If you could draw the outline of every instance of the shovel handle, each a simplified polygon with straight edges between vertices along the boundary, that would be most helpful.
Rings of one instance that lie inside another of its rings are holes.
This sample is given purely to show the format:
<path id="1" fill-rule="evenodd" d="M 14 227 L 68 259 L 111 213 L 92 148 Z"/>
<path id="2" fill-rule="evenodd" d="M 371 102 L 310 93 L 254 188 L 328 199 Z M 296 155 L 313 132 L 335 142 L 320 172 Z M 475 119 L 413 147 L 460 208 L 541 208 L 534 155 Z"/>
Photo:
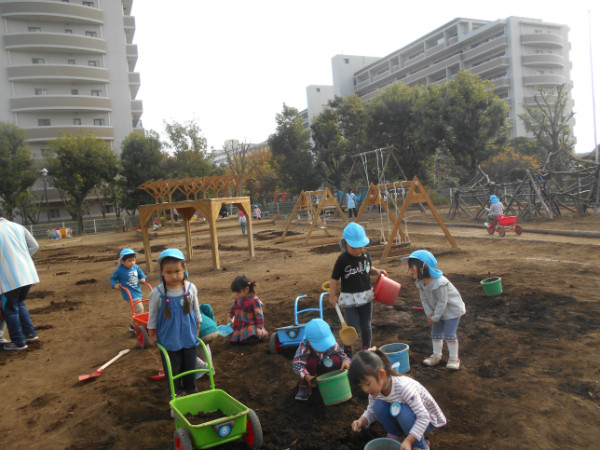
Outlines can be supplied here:
<path id="1" fill-rule="evenodd" d="M 344 317 L 343 317 L 338 304 L 336 302 L 335 308 L 340 321 L 342 325 L 345 325 L 345 322 Z"/>
<path id="2" fill-rule="evenodd" d="M 97 371 L 101 371 L 103 370 L 122 356 L 130 351 L 130 349 L 126 349 L 122 350 L 113 358 L 97 369 Z"/>

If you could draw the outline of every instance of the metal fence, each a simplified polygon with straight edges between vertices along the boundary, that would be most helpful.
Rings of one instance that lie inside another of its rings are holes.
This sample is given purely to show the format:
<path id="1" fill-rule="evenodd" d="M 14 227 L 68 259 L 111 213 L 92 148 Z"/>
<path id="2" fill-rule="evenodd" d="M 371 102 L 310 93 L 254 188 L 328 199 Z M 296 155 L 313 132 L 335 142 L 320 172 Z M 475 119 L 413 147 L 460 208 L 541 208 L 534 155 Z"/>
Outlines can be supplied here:
<path id="1" fill-rule="evenodd" d="M 114 232 L 117 227 L 121 226 L 125 226 L 129 229 L 135 226 L 139 226 L 139 216 L 123 216 L 119 217 L 88 219 L 83 219 L 85 234 L 105 232 Z M 41 223 L 25 226 L 36 238 L 47 236 L 49 230 L 70 228 L 73 235 L 78 235 L 79 233 L 76 221 L 72 220 L 46 223 Z"/>

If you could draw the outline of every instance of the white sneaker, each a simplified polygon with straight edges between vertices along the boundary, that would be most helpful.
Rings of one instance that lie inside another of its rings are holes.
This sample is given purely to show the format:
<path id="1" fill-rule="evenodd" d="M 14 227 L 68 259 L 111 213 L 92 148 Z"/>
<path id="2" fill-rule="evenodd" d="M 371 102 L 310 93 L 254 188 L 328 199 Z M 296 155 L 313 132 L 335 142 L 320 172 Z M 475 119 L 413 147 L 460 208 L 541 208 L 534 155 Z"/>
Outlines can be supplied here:
<path id="1" fill-rule="evenodd" d="M 0 344 L 5 344 L 10 342 L 10 341 L 6 339 L 2 336 L 0 336 Z"/>
<path id="2" fill-rule="evenodd" d="M 457 358 L 450 358 L 447 363 L 446 367 L 449 369 L 454 370 L 459 370 L 460 366 L 460 360 Z"/>
<path id="3" fill-rule="evenodd" d="M 490 224 L 491 223 L 485 222 L 485 224 L 484 224 L 486 228 L 489 228 Z"/>
<path id="4" fill-rule="evenodd" d="M 433 354 L 432 355 L 425 359 L 423 362 L 424 365 L 432 367 L 438 364 L 442 361 L 442 356 Z"/>

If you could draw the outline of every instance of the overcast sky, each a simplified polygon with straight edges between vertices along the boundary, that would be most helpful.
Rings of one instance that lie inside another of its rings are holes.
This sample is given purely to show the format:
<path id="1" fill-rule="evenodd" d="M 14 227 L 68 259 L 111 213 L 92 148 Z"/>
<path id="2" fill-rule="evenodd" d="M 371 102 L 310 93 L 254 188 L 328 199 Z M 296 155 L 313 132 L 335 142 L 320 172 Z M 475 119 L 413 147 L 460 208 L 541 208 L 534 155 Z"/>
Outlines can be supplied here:
<path id="1" fill-rule="evenodd" d="M 332 85 L 331 59 L 335 54 L 361 55 L 383 57 L 458 17 L 487 20 L 503 19 L 513 15 L 569 25 L 571 72 L 576 118 L 575 135 L 577 139 L 576 152 L 593 151 L 594 139 L 592 88 L 595 90 L 597 134 L 600 114 L 600 57 L 593 57 L 594 83 L 591 74 L 590 42 L 595 55 L 600 54 L 600 3 L 596 0 L 505 0 L 501 1 L 437 0 L 414 2 L 399 0 L 168 0 L 134 0 L 132 13 L 137 21 L 134 41 L 138 46 L 139 56 L 136 71 L 141 74 L 141 86 L 137 98 L 143 100 L 144 110 L 142 120 L 145 128 L 163 132 L 163 120 L 181 122 L 193 119 L 197 121 L 210 147 L 221 148 L 227 139 L 258 143 L 266 140 L 276 127 L 275 118 L 285 104 L 301 110 L 306 109 L 306 86 L 311 85 Z"/>

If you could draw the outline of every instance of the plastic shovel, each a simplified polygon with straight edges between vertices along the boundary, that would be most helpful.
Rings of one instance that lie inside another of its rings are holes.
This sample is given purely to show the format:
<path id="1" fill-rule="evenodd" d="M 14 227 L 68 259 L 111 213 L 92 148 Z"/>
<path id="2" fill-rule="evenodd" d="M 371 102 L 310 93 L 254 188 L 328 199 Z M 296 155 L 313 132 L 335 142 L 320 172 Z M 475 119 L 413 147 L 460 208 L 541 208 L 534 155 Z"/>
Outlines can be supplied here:
<path id="1" fill-rule="evenodd" d="M 130 351 L 130 349 L 125 349 L 120 351 L 118 355 L 117 355 L 109 361 L 97 369 L 93 373 L 82 375 L 79 376 L 79 381 L 83 381 L 95 378 L 99 376 L 105 368 Z"/>
<path id="2" fill-rule="evenodd" d="M 342 341 L 345 346 L 352 346 L 358 339 L 358 335 L 354 327 L 348 326 L 345 322 L 339 307 L 336 303 L 335 308 L 341 323 L 342 328 L 339 333 L 340 337 Z"/>

